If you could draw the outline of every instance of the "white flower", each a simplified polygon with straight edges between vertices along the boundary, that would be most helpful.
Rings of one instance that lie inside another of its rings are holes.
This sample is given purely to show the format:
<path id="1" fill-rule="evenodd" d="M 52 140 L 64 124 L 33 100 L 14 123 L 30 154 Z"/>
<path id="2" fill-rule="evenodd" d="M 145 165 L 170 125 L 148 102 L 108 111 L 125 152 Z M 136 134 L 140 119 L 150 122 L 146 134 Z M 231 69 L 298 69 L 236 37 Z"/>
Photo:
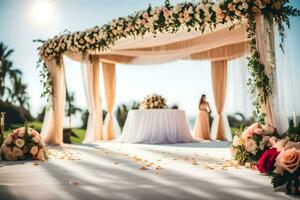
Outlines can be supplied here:
<path id="1" fill-rule="evenodd" d="M 30 152 L 32 155 L 36 155 L 38 151 L 38 147 L 37 146 L 33 146 L 30 151 Z"/>
<path id="2" fill-rule="evenodd" d="M 173 12 L 176 14 L 178 14 L 182 9 L 181 5 L 180 4 L 176 4 L 173 8 Z"/>
<path id="3" fill-rule="evenodd" d="M 15 144 L 17 147 L 22 148 L 23 147 L 25 143 L 23 139 L 17 139 L 15 142 Z"/>
<path id="4" fill-rule="evenodd" d="M 243 3 L 242 6 L 244 9 L 248 9 L 249 5 L 248 7 L 248 3 Z"/>
<path id="5" fill-rule="evenodd" d="M 236 134 L 233 138 L 232 146 L 233 145 L 234 147 L 238 147 L 236 146 L 240 145 L 240 139 Z"/>
<path id="6" fill-rule="evenodd" d="M 193 8 L 191 5 L 188 10 L 188 11 L 190 14 L 194 13 Z"/>

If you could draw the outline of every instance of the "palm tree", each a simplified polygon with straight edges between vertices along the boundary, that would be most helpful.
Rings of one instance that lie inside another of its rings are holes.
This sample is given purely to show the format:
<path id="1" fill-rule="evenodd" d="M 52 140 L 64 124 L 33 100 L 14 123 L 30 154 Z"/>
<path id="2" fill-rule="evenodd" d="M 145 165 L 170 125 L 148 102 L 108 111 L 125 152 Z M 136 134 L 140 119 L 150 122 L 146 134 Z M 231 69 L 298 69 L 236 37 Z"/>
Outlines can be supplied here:
<path id="1" fill-rule="evenodd" d="M 82 110 L 78 107 L 76 107 L 74 103 L 75 101 L 75 96 L 73 91 L 73 93 L 69 93 L 67 89 L 66 91 L 66 101 L 67 101 L 65 110 L 66 114 L 69 118 L 69 128 L 72 128 L 72 121 L 71 119 L 72 115 L 76 114 L 77 112 L 81 112 Z"/>
<path id="2" fill-rule="evenodd" d="M 12 90 L 10 90 L 10 94 L 11 100 L 13 104 L 19 104 L 19 106 L 23 107 L 29 110 L 29 98 L 26 91 L 27 87 L 27 85 L 22 83 L 22 80 L 20 76 L 15 76 L 12 80 Z"/>
<path id="3" fill-rule="evenodd" d="M 0 97 L 3 102 L 6 90 L 8 92 L 10 91 L 9 87 L 6 86 L 5 82 L 6 78 L 10 78 L 11 79 L 15 78 L 20 75 L 22 75 L 22 73 L 21 71 L 17 69 L 13 69 L 13 63 L 8 59 L 9 57 L 13 52 L 13 50 L 7 48 L 9 47 L 5 46 L 3 42 L 0 42 Z"/>

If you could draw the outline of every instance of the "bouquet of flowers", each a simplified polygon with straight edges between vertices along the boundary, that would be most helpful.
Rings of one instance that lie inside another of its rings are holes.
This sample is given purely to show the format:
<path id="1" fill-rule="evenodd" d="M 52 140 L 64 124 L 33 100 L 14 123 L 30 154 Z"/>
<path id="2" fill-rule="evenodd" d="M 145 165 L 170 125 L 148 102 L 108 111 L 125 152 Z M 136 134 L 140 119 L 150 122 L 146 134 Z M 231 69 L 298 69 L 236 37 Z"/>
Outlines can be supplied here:
<path id="1" fill-rule="evenodd" d="M 0 150 L 1 158 L 5 160 L 11 161 L 16 160 L 32 160 L 30 159 L 39 160 L 44 160 L 46 157 L 46 148 L 39 133 L 33 129 L 31 128 L 26 127 L 22 127 L 12 131 L 7 137 L 2 145 Z"/>
<path id="2" fill-rule="evenodd" d="M 140 105 L 140 109 L 163 109 L 167 108 L 166 102 L 165 98 L 164 98 L 160 95 L 154 94 L 150 94 L 152 95 L 147 95 L 141 103 Z"/>
<path id="3" fill-rule="evenodd" d="M 270 148 L 276 141 L 276 137 L 274 137 L 275 129 L 271 127 L 267 126 L 258 124 L 260 123 L 255 123 L 248 127 L 246 127 L 243 131 L 242 129 L 236 132 L 233 139 L 232 145 L 233 159 L 239 161 L 239 163 L 244 165 L 245 163 L 250 162 L 256 161 L 259 159 L 263 152 Z"/>
<path id="4" fill-rule="evenodd" d="M 257 166 L 258 169 L 261 173 L 265 173 L 271 176 L 274 189 L 280 186 L 286 185 L 286 192 L 289 194 L 295 194 L 299 195 L 300 193 L 300 142 L 292 142 L 287 139 L 282 139 L 277 142 L 272 148 L 264 152 L 258 161 Z"/>

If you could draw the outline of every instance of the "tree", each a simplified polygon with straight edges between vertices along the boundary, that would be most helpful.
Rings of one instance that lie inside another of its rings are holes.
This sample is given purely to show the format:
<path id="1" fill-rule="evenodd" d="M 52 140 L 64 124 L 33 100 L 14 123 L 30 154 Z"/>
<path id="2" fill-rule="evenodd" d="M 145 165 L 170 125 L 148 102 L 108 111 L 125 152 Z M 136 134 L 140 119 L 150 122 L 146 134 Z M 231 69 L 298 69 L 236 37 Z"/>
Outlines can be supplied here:
<path id="1" fill-rule="evenodd" d="M 10 94 L 11 102 L 14 104 L 19 104 L 19 106 L 23 106 L 25 108 L 29 110 L 29 98 L 26 91 L 27 87 L 27 85 L 22 83 L 22 80 L 20 76 L 17 76 L 12 79 L 12 90 L 10 90 Z"/>
<path id="2" fill-rule="evenodd" d="M 69 128 L 72 128 L 72 115 L 77 114 L 75 113 L 80 112 L 82 111 L 79 107 L 75 106 L 74 101 L 75 103 L 75 96 L 73 91 L 73 93 L 69 93 L 67 89 L 66 92 L 66 103 L 67 101 L 65 109 L 66 115 L 67 116 L 69 117 Z"/>
<path id="3" fill-rule="evenodd" d="M 13 65 L 12 61 L 9 60 L 9 56 L 13 53 L 13 49 L 8 49 L 7 45 L 6 47 L 3 42 L 0 42 L 0 98 L 3 102 L 4 101 L 8 99 L 4 99 L 5 97 L 6 92 L 12 92 L 10 88 L 6 85 L 6 80 L 7 78 L 12 79 L 16 78 L 18 76 L 22 75 L 22 73 L 21 71 L 17 69 L 13 69 Z"/>

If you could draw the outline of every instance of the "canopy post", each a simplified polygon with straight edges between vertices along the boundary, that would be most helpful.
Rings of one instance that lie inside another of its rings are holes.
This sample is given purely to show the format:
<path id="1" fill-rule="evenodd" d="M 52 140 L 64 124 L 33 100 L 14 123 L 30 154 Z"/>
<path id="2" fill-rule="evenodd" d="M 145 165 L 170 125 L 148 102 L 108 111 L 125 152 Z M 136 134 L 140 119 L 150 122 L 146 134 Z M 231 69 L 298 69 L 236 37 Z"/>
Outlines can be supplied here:
<path id="1" fill-rule="evenodd" d="M 63 145 L 63 122 L 65 102 L 66 90 L 65 85 L 63 57 L 56 57 L 46 62 L 47 67 L 50 73 L 53 88 L 52 91 L 51 101 L 52 101 L 50 108 L 46 111 L 45 115 L 42 129 L 41 133 L 44 140 L 46 144 L 55 145 Z"/>

